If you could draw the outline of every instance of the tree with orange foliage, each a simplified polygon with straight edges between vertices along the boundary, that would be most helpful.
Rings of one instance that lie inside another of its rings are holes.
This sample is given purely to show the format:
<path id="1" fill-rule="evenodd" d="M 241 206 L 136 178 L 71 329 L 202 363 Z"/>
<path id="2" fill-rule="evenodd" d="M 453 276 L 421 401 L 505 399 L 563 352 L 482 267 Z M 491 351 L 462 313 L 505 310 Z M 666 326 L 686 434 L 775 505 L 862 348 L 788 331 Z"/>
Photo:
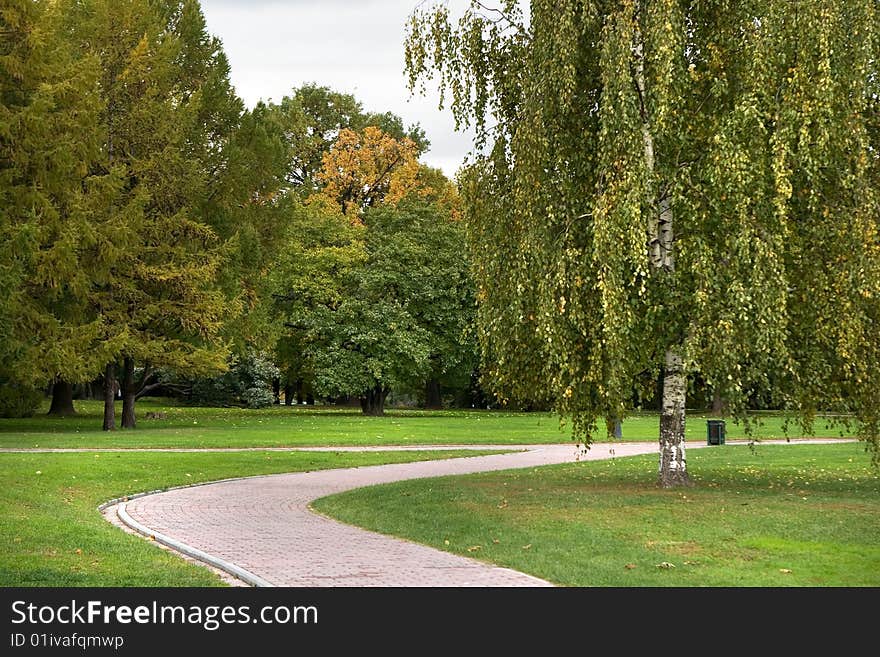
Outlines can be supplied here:
<path id="1" fill-rule="evenodd" d="M 323 168 L 317 177 L 324 187 L 320 194 L 336 202 L 349 218 L 359 217 L 368 208 L 387 202 L 394 204 L 406 195 L 417 175 L 420 166 L 417 160 L 418 151 L 415 143 L 408 138 L 396 139 L 373 126 L 367 126 L 362 131 L 356 132 L 350 129 L 343 129 L 330 150 L 323 155 Z"/>
<path id="2" fill-rule="evenodd" d="M 372 125 L 357 131 L 345 128 L 323 157 L 323 168 L 315 178 L 324 186 L 303 206 L 299 225 L 291 232 L 293 243 L 286 251 L 289 260 L 278 271 L 278 306 L 289 331 L 279 343 L 289 366 L 287 380 L 326 396 L 359 398 L 364 414 L 381 415 L 389 392 L 429 389 L 435 393 L 429 403 L 439 406 L 441 388 L 468 385 L 475 360 L 475 344 L 469 328 L 473 319 L 473 292 L 465 250 L 464 225 L 460 222 L 457 189 L 440 171 L 418 163 L 419 146 L 407 137 L 397 138 Z"/>
<path id="3" fill-rule="evenodd" d="M 330 149 L 323 155 L 323 167 L 317 177 L 324 189 L 318 194 L 338 205 L 347 217 L 362 221 L 364 212 L 370 208 L 385 205 L 396 207 L 402 200 L 408 197 L 431 203 L 437 203 L 457 218 L 458 214 L 458 195 L 454 185 L 439 170 L 425 166 L 418 161 L 419 145 L 407 137 L 397 138 L 372 125 L 358 131 L 343 129 Z"/>

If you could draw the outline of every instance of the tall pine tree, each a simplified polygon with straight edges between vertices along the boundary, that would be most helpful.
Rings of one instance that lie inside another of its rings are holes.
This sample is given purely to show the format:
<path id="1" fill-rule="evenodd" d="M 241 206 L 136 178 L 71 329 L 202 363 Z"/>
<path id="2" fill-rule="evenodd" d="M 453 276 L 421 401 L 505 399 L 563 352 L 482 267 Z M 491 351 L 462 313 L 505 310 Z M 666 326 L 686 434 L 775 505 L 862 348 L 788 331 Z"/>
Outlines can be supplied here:
<path id="1" fill-rule="evenodd" d="M 5 385 L 40 386 L 55 379 L 59 388 L 95 377 L 109 346 L 102 340 L 102 318 L 87 307 L 91 281 L 104 265 L 90 254 L 96 238 L 89 221 L 91 210 L 105 200 L 108 176 L 93 177 L 89 167 L 100 157 L 98 67 L 94 57 L 79 57 L 63 34 L 62 9 L 51 3 L 17 0 L 6 3 L 0 16 L 0 206 L 0 379 Z"/>
<path id="2" fill-rule="evenodd" d="M 123 427 L 135 427 L 135 398 L 149 390 L 151 378 L 160 367 L 195 374 L 221 370 L 225 365 L 226 345 L 218 338 L 227 310 L 217 279 L 228 246 L 201 213 L 212 191 L 211 182 L 226 143 L 225 135 L 234 128 L 241 110 L 227 79 L 228 70 L 218 40 L 208 37 L 197 1 L 145 2 L 141 0 L 103 1 L 67 4 L 67 14 L 72 36 L 84 51 L 100 57 L 103 139 L 101 169 L 120 181 L 115 200 L 93 216 L 93 225 L 115 228 L 112 263 L 105 276 L 94 280 L 89 303 L 104 320 L 105 339 L 116 348 L 106 370 L 105 428 L 114 428 L 112 386 L 115 362 L 122 366 Z"/>

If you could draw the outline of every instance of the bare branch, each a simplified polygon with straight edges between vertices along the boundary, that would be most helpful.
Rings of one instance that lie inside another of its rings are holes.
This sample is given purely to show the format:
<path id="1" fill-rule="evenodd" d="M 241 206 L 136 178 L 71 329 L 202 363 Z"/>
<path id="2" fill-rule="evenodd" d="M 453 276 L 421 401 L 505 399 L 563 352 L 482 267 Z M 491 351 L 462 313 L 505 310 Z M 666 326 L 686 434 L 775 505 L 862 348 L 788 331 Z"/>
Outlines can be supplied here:
<path id="1" fill-rule="evenodd" d="M 529 34 L 522 24 L 513 20 L 510 16 L 500 9 L 494 7 L 490 7 L 479 1 L 474 3 L 484 11 L 496 14 L 498 17 L 494 19 L 490 18 L 486 15 L 480 14 L 481 17 L 488 22 L 496 25 L 502 22 L 506 22 L 508 27 L 515 30 L 525 37 L 529 37 Z"/>

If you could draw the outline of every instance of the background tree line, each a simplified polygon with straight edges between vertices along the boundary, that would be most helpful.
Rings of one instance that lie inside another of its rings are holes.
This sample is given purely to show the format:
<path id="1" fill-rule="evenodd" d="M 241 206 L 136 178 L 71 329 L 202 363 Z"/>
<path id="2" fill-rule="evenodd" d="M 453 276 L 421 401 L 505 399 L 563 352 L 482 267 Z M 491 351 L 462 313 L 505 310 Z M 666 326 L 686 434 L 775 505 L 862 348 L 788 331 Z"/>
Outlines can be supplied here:
<path id="1" fill-rule="evenodd" d="M 456 188 L 441 173 L 418 162 L 429 145 L 423 131 L 391 113 L 369 113 L 353 97 L 311 84 L 295 90 L 278 104 L 260 103 L 248 110 L 234 92 L 221 42 L 208 33 L 198 0 L 9 0 L 0 14 L 0 407 L 4 415 L 32 413 L 48 385 L 53 392 L 52 414 L 73 413 L 73 386 L 101 382 L 105 402 L 104 429 L 116 428 L 115 398 L 122 397 L 121 427 L 135 427 L 135 400 L 149 393 L 175 394 L 198 402 L 260 404 L 313 396 L 359 399 L 365 412 L 378 414 L 390 390 L 429 392 L 429 403 L 438 404 L 442 384 L 468 389 L 476 362 L 472 325 L 473 297 Z"/>
<path id="2" fill-rule="evenodd" d="M 47 387 L 53 388 L 51 413 L 71 413 L 74 386 L 100 383 L 105 401 L 104 428 L 116 427 L 114 398 L 122 397 L 122 427 L 134 427 L 136 400 L 146 394 L 173 394 L 194 402 L 257 405 L 319 398 L 359 403 L 365 413 L 379 414 L 392 390 L 438 407 L 444 393 L 467 404 L 482 400 L 481 383 L 497 402 L 528 408 L 557 407 L 587 439 L 603 417 L 610 425 L 634 407 L 665 403 L 662 432 L 667 476 L 684 480 L 684 407 L 724 401 L 740 418 L 755 407 L 788 408 L 808 423 L 820 409 L 859 417 L 862 434 L 875 441 L 877 433 L 877 300 L 876 13 L 871 2 L 815 1 L 813 14 L 765 2 L 688 6 L 678 2 L 534 3 L 527 22 L 512 1 L 491 10 L 476 2 L 457 23 L 444 7 L 422 8 L 411 16 L 407 55 L 411 84 L 436 73 L 450 93 L 457 120 L 476 124 L 482 150 L 455 185 L 418 160 L 429 144 L 423 131 L 389 112 L 367 112 L 354 97 L 316 85 L 302 86 L 280 101 L 246 108 L 232 87 L 221 43 L 209 34 L 197 0 L 7 0 L 0 15 L 0 415 L 33 413 Z"/>

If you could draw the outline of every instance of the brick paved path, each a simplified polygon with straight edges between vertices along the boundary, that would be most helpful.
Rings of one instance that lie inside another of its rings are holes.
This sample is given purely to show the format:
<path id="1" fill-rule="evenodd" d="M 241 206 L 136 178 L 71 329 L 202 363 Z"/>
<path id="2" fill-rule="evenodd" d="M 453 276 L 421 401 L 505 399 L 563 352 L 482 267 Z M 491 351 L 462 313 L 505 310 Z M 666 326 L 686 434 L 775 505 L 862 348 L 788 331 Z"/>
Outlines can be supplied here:
<path id="1" fill-rule="evenodd" d="M 657 452 L 657 443 L 595 444 L 584 456 L 572 445 L 507 446 L 524 452 L 433 461 L 263 476 L 216 483 L 144 496 L 127 502 L 126 511 L 138 524 L 226 561 L 272 585 L 306 587 L 349 586 L 550 586 L 547 582 L 522 573 L 346 525 L 312 512 L 307 506 L 318 498 L 360 487 L 409 479 L 528 467 L 581 460 L 593 460 Z M 689 443 L 688 449 L 707 447 L 702 443 Z M 840 442 L 831 440 L 803 440 L 811 443 Z"/>
<path id="2" fill-rule="evenodd" d="M 524 574 L 402 540 L 345 525 L 309 511 L 308 504 L 318 498 L 359 487 L 408 479 L 536 466 L 577 460 L 576 447 L 569 445 L 521 446 L 526 452 L 444 460 L 263 476 L 169 491 L 128 501 L 125 511 L 141 525 L 232 563 L 274 585 L 311 587 L 342 586 L 549 586 L 547 582 Z M 612 446 L 617 456 L 655 452 L 656 443 L 625 443 Z M 609 458 L 611 445 L 597 444 L 582 459 Z"/>

